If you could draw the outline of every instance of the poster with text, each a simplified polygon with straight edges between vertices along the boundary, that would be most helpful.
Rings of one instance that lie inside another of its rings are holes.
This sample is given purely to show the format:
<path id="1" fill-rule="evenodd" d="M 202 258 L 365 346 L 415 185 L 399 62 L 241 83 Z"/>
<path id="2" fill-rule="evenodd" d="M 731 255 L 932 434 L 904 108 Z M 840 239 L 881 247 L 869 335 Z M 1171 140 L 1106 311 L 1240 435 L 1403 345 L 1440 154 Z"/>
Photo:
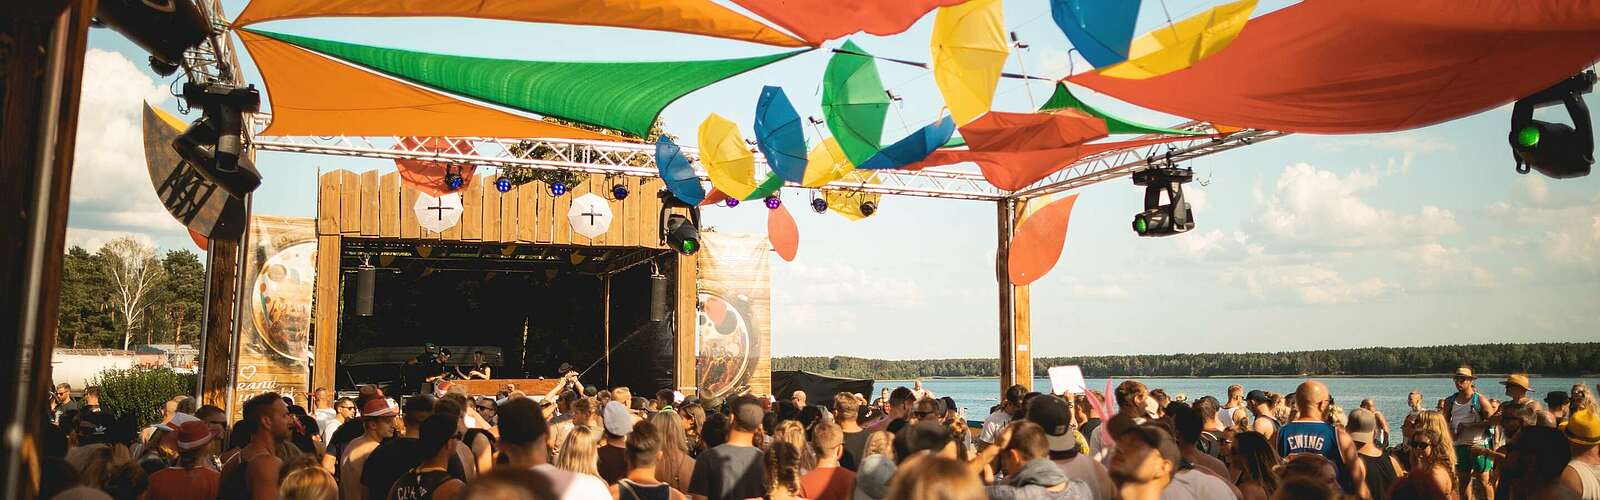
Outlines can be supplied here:
<path id="1" fill-rule="evenodd" d="M 309 377 L 311 314 L 315 278 L 317 245 L 314 219 L 270 216 L 256 216 L 251 219 L 243 302 L 243 323 L 236 351 L 237 361 L 234 382 L 234 420 L 240 417 L 243 402 L 261 393 L 274 392 L 293 397 L 297 404 L 304 405 Z"/>
<path id="2" fill-rule="evenodd" d="M 770 244 L 765 235 L 736 234 L 704 232 L 701 236 L 702 249 L 698 256 L 696 339 L 696 380 L 700 398 L 723 397 L 742 393 L 768 394 L 771 386 L 770 341 Z"/>

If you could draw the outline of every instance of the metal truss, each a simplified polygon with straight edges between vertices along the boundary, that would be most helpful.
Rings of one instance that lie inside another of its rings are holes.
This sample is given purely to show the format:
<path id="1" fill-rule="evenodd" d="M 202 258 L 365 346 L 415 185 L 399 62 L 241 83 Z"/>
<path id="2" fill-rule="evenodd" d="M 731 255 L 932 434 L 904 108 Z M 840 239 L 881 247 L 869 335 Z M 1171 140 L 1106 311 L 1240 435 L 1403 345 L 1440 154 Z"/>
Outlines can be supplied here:
<path id="1" fill-rule="evenodd" d="M 240 85 L 244 84 L 243 78 L 240 74 L 237 56 L 233 49 L 232 32 L 223 14 L 222 6 L 219 0 L 201 0 L 196 3 L 210 22 L 214 35 L 205 38 L 202 42 L 186 51 L 183 69 L 189 81 L 197 83 L 209 83 L 216 82 Z"/>
<path id="2" fill-rule="evenodd" d="M 1219 153 L 1287 135 L 1283 132 L 1255 130 L 1251 129 L 1232 133 L 1224 136 L 1198 136 L 1190 140 L 1106 152 L 1086 157 L 1047 177 L 1011 194 L 1015 199 L 1027 199 L 1080 188 L 1129 175 L 1136 170 L 1155 165 L 1178 164 L 1184 161 Z M 1190 128 L 1197 124 L 1191 123 L 1176 128 Z M 1153 134 L 1138 139 L 1159 137 Z"/>

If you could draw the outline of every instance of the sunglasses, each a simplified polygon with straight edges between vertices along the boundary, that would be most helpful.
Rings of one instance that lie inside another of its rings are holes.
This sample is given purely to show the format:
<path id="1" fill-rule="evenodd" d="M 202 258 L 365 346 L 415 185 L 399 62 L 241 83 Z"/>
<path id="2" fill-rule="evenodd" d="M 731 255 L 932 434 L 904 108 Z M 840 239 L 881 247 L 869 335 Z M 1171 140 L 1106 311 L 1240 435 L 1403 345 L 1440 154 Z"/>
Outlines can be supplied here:
<path id="1" fill-rule="evenodd" d="M 350 406 L 342 406 L 336 407 L 339 409 L 346 410 L 350 410 L 355 411 L 356 407 L 352 405 Z"/>
<path id="2" fill-rule="evenodd" d="M 1433 443 L 1418 441 L 1412 441 L 1408 443 L 1408 446 L 1414 449 L 1427 449 L 1431 447 Z"/>

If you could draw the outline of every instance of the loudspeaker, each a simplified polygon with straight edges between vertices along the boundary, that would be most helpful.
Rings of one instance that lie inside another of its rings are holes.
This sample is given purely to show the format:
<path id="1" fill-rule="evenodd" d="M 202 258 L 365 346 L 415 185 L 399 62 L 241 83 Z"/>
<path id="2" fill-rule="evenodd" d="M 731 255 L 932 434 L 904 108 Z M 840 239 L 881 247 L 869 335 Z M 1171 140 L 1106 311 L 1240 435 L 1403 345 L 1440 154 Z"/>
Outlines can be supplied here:
<path id="1" fill-rule="evenodd" d="M 661 322 L 666 320 L 667 311 L 668 289 L 668 280 L 666 276 L 653 273 L 650 277 L 650 288 L 651 292 L 650 313 L 649 318 L 651 322 Z"/>
<path id="2" fill-rule="evenodd" d="M 369 265 L 363 265 L 358 267 L 356 272 L 355 314 L 359 316 L 373 316 L 373 310 L 376 274 L 375 268 Z"/>

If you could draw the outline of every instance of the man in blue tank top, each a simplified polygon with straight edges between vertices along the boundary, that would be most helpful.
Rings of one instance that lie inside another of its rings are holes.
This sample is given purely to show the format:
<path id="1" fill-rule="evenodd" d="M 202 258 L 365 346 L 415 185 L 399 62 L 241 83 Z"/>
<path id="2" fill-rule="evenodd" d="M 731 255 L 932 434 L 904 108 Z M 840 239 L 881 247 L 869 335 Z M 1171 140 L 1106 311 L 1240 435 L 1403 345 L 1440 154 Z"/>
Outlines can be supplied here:
<path id="1" fill-rule="evenodd" d="M 1308 381 L 1299 385 L 1294 395 L 1294 400 L 1298 410 L 1298 418 L 1284 425 L 1279 429 L 1275 442 L 1280 458 L 1300 454 L 1316 454 L 1325 457 L 1334 464 L 1340 487 L 1345 493 L 1354 494 L 1362 498 L 1373 498 L 1365 483 L 1365 467 L 1357 452 L 1358 448 L 1345 430 L 1327 422 L 1325 416 L 1332 403 L 1326 385 L 1315 381 Z"/>

